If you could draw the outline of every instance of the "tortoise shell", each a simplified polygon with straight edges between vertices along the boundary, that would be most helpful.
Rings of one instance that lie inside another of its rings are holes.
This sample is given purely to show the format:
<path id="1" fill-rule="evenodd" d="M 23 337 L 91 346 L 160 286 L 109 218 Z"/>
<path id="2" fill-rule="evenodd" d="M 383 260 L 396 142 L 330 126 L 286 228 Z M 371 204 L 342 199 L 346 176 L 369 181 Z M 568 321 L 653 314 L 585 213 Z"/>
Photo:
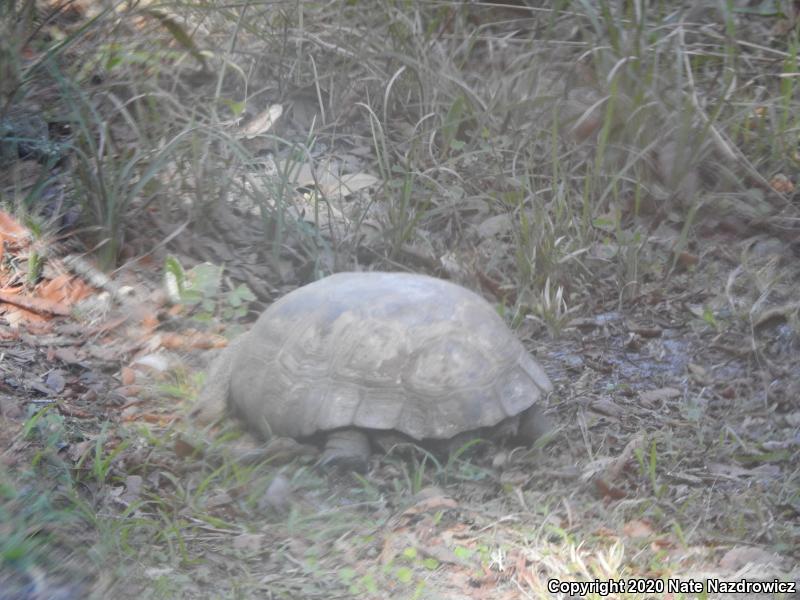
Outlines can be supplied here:
<path id="1" fill-rule="evenodd" d="M 336 274 L 297 289 L 272 304 L 248 332 L 229 347 L 219 361 L 225 366 L 212 370 L 211 393 L 223 393 L 234 413 L 263 436 L 303 437 L 345 427 L 398 431 L 416 439 L 444 439 L 474 429 L 493 426 L 528 409 L 553 388 L 550 379 L 488 302 L 478 295 L 451 282 L 416 274 L 368 272 Z"/>

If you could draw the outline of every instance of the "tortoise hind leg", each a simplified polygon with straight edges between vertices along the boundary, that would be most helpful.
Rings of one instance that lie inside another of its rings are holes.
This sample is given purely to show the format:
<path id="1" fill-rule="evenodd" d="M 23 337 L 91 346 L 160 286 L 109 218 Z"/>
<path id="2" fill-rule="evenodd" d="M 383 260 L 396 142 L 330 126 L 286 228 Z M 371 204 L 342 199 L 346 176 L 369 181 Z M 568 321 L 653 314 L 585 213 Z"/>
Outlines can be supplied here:
<path id="1" fill-rule="evenodd" d="M 345 428 L 328 433 L 323 453 L 319 462 L 323 466 L 339 466 L 351 470 L 362 472 L 366 471 L 368 461 L 370 453 L 370 443 L 367 434 L 360 430 L 352 428 Z"/>

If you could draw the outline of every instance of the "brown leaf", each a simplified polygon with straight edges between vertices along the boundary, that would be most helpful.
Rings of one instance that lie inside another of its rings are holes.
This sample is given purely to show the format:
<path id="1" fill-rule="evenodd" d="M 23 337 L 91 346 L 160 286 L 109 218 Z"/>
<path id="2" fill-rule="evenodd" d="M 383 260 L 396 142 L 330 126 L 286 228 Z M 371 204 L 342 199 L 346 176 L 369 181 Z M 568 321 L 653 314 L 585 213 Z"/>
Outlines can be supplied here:
<path id="1" fill-rule="evenodd" d="M 143 388 L 141 385 L 129 384 L 118 387 L 114 389 L 114 393 L 125 398 L 134 398 L 139 396 L 143 390 Z"/>
<path id="2" fill-rule="evenodd" d="M 31 236 L 29 230 L 22 225 L 13 217 L 8 213 L 4 211 L 0 211 L 0 236 L 6 241 L 12 241 L 18 243 L 25 241 L 26 242 Z"/>
<path id="3" fill-rule="evenodd" d="M 43 298 L 38 298 L 21 296 L 16 293 L 7 288 L 6 290 L 0 292 L 0 301 L 20 307 L 35 314 L 44 315 L 67 316 L 70 314 L 69 308 L 64 304 Z"/>
<path id="4" fill-rule="evenodd" d="M 208 498 L 206 505 L 207 508 L 215 508 L 227 505 L 233 502 L 233 497 L 226 492 L 220 492 L 215 494 Z"/>
<path id="5" fill-rule="evenodd" d="M 699 258 L 697 255 L 684 251 L 679 252 L 676 261 L 678 265 L 684 268 L 690 267 L 695 265 L 699 263 Z"/>
<path id="6" fill-rule="evenodd" d="M 167 349 L 178 350 L 209 349 L 214 349 L 226 347 L 229 342 L 223 336 L 190 330 L 182 334 L 171 332 L 165 332 L 161 334 L 161 346 Z"/>
<path id="7" fill-rule="evenodd" d="M 771 188 L 779 193 L 786 194 L 790 194 L 794 192 L 795 186 L 793 182 L 786 176 L 782 174 L 777 174 L 768 182 Z"/>
<path id="8" fill-rule="evenodd" d="M 610 417 L 619 418 L 625 413 L 625 409 L 617 404 L 609 398 L 603 397 L 594 400 L 590 404 L 590 409 L 596 412 Z"/>
<path id="9" fill-rule="evenodd" d="M 754 327 L 757 329 L 769 324 L 789 321 L 792 315 L 800 313 L 800 302 L 792 302 L 774 307 L 768 309 L 759 314 L 754 320 Z"/>
<path id="10" fill-rule="evenodd" d="M 593 480 L 599 496 L 615 500 L 619 500 L 626 497 L 627 495 L 625 491 L 607 482 L 602 477 L 597 477 Z"/>
<path id="11" fill-rule="evenodd" d="M 618 457 L 611 462 L 606 469 L 605 476 L 611 481 L 618 479 L 622 472 L 633 457 L 636 450 L 642 447 L 644 443 L 645 437 L 644 433 L 639 432 L 629 440 L 625 447 Z"/>
<path id="12" fill-rule="evenodd" d="M 177 419 L 174 415 L 169 415 L 149 413 L 133 413 L 135 414 L 124 415 L 122 419 L 125 422 L 141 421 L 165 427 Z"/>
<path id="13" fill-rule="evenodd" d="M 409 517 L 424 513 L 437 511 L 447 509 L 453 509 L 458 508 L 458 503 L 452 498 L 446 495 L 444 491 L 438 488 L 431 486 L 421 490 L 413 497 L 417 502 L 402 512 L 402 517 Z"/>
<path id="14" fill-rule="evenodd" d="M 95 445 L 95 440 L 89 439 L 91 440 L 85 440 L 76 444 L 71 444 L 67 450 L 67 456 L 75 463 L 82 459 L 85 454 L 93 449 Z"/>
<path id="15" fill-rule="evenodd" d="M 130 386 L 135 383 L 136 379 L 136 371 L 129 367 L 121 367 L 121 381 L 124 386 Z"/>
<path id="16" fill-rule="evenodd" d="M 639 395 L 641 402 L 649 406 L 653 406 L 681 396 L 682 395 L 681 391 L 674 388 L 664 387 L 666 388 L 662 388 L 641 392 Z"/>
<path id="17" fill-rule="evenodd" d="M 623 533 L 627 538 L 638 539 L 651 537 L 654 535 L 654 531 L 650 523 L 646 521 L 636 519 L 630 521 L 623 526 Z"/>
<path id="18" fill-rule="evenodd" d="M 62 303 L 66 306 L 71 306 L 80 301 L 86 298 L 92 294 L 93 288 L 86 284 L 83 280 L 68 274 L 61 274 L 52 279 L 44 281 L 35 287 L 35 292 L 37 296 L 55 303 Z"/>
<path id="19" fill-rule="evenodd" d="M 358 173 L 354 174 L 343 175 L 339 178 L 331 178 L 320 181 L 319 186 L 320 192 L 326 197 L 331 198 L 335 198 L 339 197 L 344 198 L 362 189 L 373 186 L 379 182 L 378 178 L 372 175 L 365 173 Z"/>
<path id="20" fill-rule="evenodd" d="M 704 385 L 710 385 L 712 382 L 705 368 L 699 365 L 692 363 L 690 363 L 687 367 L 692 379 L 699 384 Z"/>
<path id="21" fill-rule="evenodd" d="M 255 117 L 245 126 L 241 129 L 240 136 L 247 138 L 251 138 L 270 130 L 283 113 L 283 107 L 279 104 L 273 104 L 264 111 Z"/>
<path id="22" fill-rule="evenodd" d="M 643 325 L 632 325 L 630 328 L 631 331 L 639 335 L 644 338 L 653 338 L 660 337 L 663 332 L 662 328 L 655 326 L 650 327 Z"/>
<path id="23" fill-rule="evenodd" d="M 59 413 L 63 415 L 75 418 L 84 419 L 90 419 L 95 416 L 90 413 L 85 411 L 65 404 L 63 403 L 59 403 L 58 406 Z"/>
<path id="24" fill-rule="evenodd" d="M 79 355 L 79 351 L 77 347 L 73 346 L 67 347 L 58 347 L 53 350 L 53 357 L 67 364 L 78 364 L 82 360 Z"/>
<path id="25" fill-rule="evenodd" d="M 727 571 L 732 572 L 738 571 L 742 568 L 750 564 L 775 566 L 781 563 L 781 557 L 778 555 L 758 547 L 742 546 L 736 546 L 728 551 L 719 561 L 719 566 Z"/>
<path id="26" fill-rule="evenodd" d="M 180 437 L 176 437 L 173 450 L 177 457 L 184 458 L 193 458 L 202 456 L 202 452 L 193 445 Z"/>

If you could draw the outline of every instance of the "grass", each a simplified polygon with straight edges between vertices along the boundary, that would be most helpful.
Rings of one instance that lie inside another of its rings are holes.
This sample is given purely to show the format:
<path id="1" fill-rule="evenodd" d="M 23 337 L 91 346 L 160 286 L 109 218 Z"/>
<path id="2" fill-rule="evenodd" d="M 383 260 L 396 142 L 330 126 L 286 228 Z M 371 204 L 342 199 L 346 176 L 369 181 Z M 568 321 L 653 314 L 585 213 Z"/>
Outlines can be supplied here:
<path id="1" fill-rule="evenodd" d="M 107 269 L 133 257 L 156 252 L 174 278 L 180 302 L 195 303 L 197 320 L 245 318 L 249 304 L 333 270 L 361 268 L 408 269 L 448 276 L 496 296 L 500 312 L 525 337 L 551 340 L 552 348 L 580 344 L 581 368 L 564 372 L 553 410 L 564 428 L 545 448 L 497 470 L 484 446 L 445 459 L 426 452 L 380 459 L 372 476 L 340 479 L 317 473 L 300 459 L 280 469 L 289 479 L 291 510 L 263 513 L 261 499 L 278 472 L 276 464 L 240 465 L 230 453 L 208 451 L 204 458 L 175 456 L 171 430 L 127 431 L 113 427 L 85 433 L 93 447 L 67 467 L 59 448 L 80 441 L 71 424 L 51 409 L 30 416 L 23 428 L 22 470 L 2 472 L 2 569 L 16 586 L 44 569 L 57 587 L 72 576 L 54 560 L 62 551 L 121 597 L 148 588 L 154 597 L 178 597 L 200 581 L 226 595 L 434 597 L 443 588 L 543 595 L 547 580 L 686 575 L 687 566 L 718 560 L 714 548 L 755 542 L 790 557 L 798 531 L 796 450 L 768 444 L 790 427 L 780 420 L 796 411 L 786 379 L 795 375 L 776 341 L 764 340 L 762 316 L 792 300 L 797 268 L 765 249 L 755 232 L 783 241 L 796 231 L 798 212 L 793 195 L 769 187 L 776 174 L 796 178 L 798 158 L 797 30 L 786 2 L 755 16 L 729 3 L 694 8 L 673 3 L 561 2 L 546 9 L 382 0 L 373 2 L 215 5 L 105 6 L 96 13 L 42 12 L 33 1 L 6 5 L 0 11 L 0 116 L 32 113 L 68 126 L 67 161 L 36 164 L 32 185 L 20 176 L 0 186 L 0 205 L 26 217 L 42 240 L 56 237 L 43 210 L 54 187 L 81 210 L 79 237 Z M 624 329 L 612 312 L 650 323 L 679 323 L 682 334 L 704 349 L 678 377 L 641 367 L 631 382 L 618 375 L 643 341 L 628 331 L 624 353 L 613 351 Z M 292 177 L 305 166 L 317 177 L 326 163 L 347 173 L 374 173 L 380 184 L 351 195 L 297 188 Z M 648 435 L 614 485 L 621 497 L 597 496 L 594 478 L 640 430 Z M 639 389 L 681 384 L 682 398 L 646 409 L 636 400 Z M 416 494 L 438 486 L 458 504 L 414 512 Z M 284 109 L 274 126 L 252 137 L 240 128 L 275 103 Z M 798 313 L 788 306 L 773 337 L 796 349 Z M 598 396 L 622 406 L 622 417 L 599 417 L 585 406 Z M 114 500 L 132 475 L 143 477 L 142 490 L 124 506 Z M 612 319 L 575 337 L 576 320 L 599 315 Z M 230 550 L 233 538 L 260 535 L 260 549 Z M 188 388 L 182 375 L 164 395 L 185 396 Z M 203 280 L 202 260 L 225 265 Z M 738 231 L 727 246 L 712 240 L 721 231 Z M 75 530 L 88 546 L 66 549 Z M 634 536 L 624 527 L 639 521 L 647 524 Z M 752 351 L 743 359 L 719 349 Z M 116 564 L 105 581 L 100 564 Z M 572 480 L 564 465 L 581 466 Z M 764 474 L 779 469 L 780 483 Z M 38 279 L 44 263 L 28 271 Z"/>

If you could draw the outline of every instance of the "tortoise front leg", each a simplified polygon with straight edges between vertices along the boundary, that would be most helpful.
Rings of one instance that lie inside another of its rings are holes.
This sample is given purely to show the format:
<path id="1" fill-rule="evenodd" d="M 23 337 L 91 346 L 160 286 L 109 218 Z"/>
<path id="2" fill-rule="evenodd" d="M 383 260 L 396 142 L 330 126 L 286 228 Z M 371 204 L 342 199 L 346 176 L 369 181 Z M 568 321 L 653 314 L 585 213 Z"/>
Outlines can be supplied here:
<path id="1" fill-rule="evenodd" d="M 319 462 L 322 466 L 338 466 L 350 470 L 362 472 L 366 471 L 371 448 L 369 438 L 365 432 L 354 428 L 345 428 L 328 433 L 324 449 Z"/>
<path id="2" fill-rule="evenodd" d="M 519 427 L 517 433 L 517 442 L 529 447 L 533 445 L 538 439 L 548 433 L 552 431 L 552 425 L 539 405 L 534 404 L 522 413 L 519 417 Z"/>

